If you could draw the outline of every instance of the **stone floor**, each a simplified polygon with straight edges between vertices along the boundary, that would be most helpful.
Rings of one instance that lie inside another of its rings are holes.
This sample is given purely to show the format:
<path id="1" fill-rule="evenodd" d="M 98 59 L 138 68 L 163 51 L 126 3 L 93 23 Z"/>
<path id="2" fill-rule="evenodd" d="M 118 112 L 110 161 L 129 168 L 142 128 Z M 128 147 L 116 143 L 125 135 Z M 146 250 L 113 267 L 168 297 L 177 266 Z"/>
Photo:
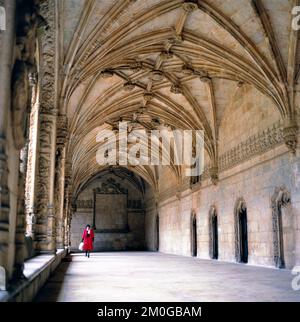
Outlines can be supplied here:
<path id="1" fill-rule="evenodd" d="M 292 291 L 291 282 L 294 277 L 290 271 L 277 269 L 256 267 L 247 265 L 206 260 L 158 253 L 144 252 L 122 252 L 118 253 L 94 253 L 89 259 L 80 254 L 72 254 L 70 262 L 63 262 L 38 295 L 35 301 L 56 301 L 61 302 L 82 301 L 86 302 L 93 301 L 111 301 L 115 302 L 126 301 L 248 301 L 300 301 L 300 291 Z"/>

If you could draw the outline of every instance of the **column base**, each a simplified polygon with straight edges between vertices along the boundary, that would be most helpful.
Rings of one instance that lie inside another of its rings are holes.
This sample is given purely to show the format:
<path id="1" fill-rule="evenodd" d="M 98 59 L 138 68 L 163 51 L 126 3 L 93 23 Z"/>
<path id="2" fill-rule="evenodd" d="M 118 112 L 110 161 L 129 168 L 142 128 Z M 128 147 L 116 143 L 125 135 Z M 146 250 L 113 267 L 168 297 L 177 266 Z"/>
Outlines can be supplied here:
<path id="1" fill-rule="evenodd" d="M 7 289 L 7 276 L 6 271 L 4 267 L 0 266 L 0 291 L 6 291 Z"/>

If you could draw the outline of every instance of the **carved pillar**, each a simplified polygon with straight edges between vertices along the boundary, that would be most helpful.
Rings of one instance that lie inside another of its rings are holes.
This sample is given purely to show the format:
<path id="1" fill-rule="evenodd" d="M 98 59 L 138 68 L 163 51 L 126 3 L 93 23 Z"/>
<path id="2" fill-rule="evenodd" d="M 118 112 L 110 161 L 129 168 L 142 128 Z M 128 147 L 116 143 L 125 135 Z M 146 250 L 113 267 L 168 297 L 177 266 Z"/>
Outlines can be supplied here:
<path id="1" fill-rule="evenodd" d="M 45 112 L 45 108 L 43 106 L 43 112 L 40 117 L 40 130 L 39 141 L 40 145 L 39 150 L 39 158 L 37 190 L 37 210 L 35 226 L 35 246 L 37 251 L 42 252 L 50 252 L 52 253 L 56 251 L 56 232 L 54 206 L 54 189 L 55 167 L 56 137 L 56 122 L 57 114 L 55 110 Z"/>
<path id="2" fill-rule="evenodd" d="M 63 176 L 64 168 L 64 149 L 58 149 L 57 152 L 56 168 L 55 181 L 55 202 L 56 224 L 56 232 L 57 244 L 57 248 L 63 248 L 63 236 L 62 232 L 63 226 L 63 205 L 64 183 L 64 174 Z"/>
<path id="3" fill-rule="evenodd" d="M 298 126 L 296 121 L 297 120 L 288 118 L 284 120 L 283 133 L 283 138 L 286 145 L 291 153 L 294 154 L 296 153 L 297 142 Z"/>
<path id="4" fill-rule="evenodd" d="M 38 252 L 45 252 L 56 253 L 56 230 L 55 223 L 54 200 L 55 159 L 56 153 L 56 140 L 57 118 L 58 112 L 56 108 L 57 103 L 56 92 L 56 62 L 55 47 L 56 43 L 55 16 L 55 0 L 43 0 L 40 4 L 40 15 L 44 18 L 46 26 L 40 35 L 41 45 L 41 54 L 42 56 L 40 70 L 41 77 L 40 88 L 40 107 L 39 130 L 38 141 L 39 145 L 38 158 L 38 173 L 36 197 L 35 247 Z"/>
<path id="5" fill-rule="evenodd" d="M 68 128 L 67 117 L 64 115 L 59 115 L 57 122 L 57 141 L 56 164 L 55 187 L 55 201 L 56 223 L 57 247 L 62 249 L 64 246 L 64 232 L 63 234 L 64 224 L 63 220 L 64 216 L 64 201 L 65 179 L 65 146 L 68 132 Z"/>
<path id="6" fill-rule="evenodd" d="M 28 139 L 28 156 L 25 187 L 25 199 L 26 221 L 26 235 L 34 239 L 34 235 L 35 227 L 34 229 L 35 215 L 36 210 L 35 207 L 35 193 L 37 165 L 37 145 L 38 125 L 39 103 L 37 92 L 37 74 L 33 72 L 30 76 L 30 83 L 32 90 L 31 110 L 30 117 Z"/>
<path id="7" fill-rule="evenodd" d="M 26 143 L 25 147 L 21 150 L 20 155 L 20 161 L 19 182 L 18 191 L 17 214 L 16 222 L 15 245 L 15 259 L 13 277 L 14 280 L 17 280 L 23 277 L 23 272 L 25 256 L 25 234 L 26 228 L 25 203 L 24 199 L 25 193 L 25 177 L 27 165 L 28 149 L 28 143 Z"/>
<path id="8" fill-rule="evenodd" d="M 71 191 L 70 187 L 71 181 L 71 163 L 67 161 L 65 163 L 65 179 L 64 186 L 65 184 L 64 195 L 64 246 L 69 248 L 70 244 L 70 236 L 71 210 Z"/>
<path id="9" fill-rule="evenodd" d="M 7 259 L 9 235 L 9 217 L 10 205 L 8 183 L 8 169 L 6 149 L 7 149 L 7 143 L 6 136 L 11 90 L 11 71 L 15 31 L 14 27 L 15 19 L 15 0 L 5 1 L 6 17 L 6 30 L 1 32 L 0 66 L 0 290 L 5 290 L 7 286 L 8 266 Z"/>

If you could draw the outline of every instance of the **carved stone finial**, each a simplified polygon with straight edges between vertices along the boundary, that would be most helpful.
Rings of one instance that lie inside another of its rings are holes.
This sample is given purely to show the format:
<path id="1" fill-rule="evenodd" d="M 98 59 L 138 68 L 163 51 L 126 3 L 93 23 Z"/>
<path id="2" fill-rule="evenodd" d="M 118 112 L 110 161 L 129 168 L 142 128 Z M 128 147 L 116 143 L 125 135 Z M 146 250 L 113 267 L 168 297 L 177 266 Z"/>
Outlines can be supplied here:
<path id="1" fill-rule="evenodd" d="M 298 127 L 296 123 L 297 122 L 293 122 L 289 121 L 283 128 L 282 132 L 283 134 L 284 141 L 289 150 L 292 154 L 295 154 L 296 153 L 297 141 Z"/>

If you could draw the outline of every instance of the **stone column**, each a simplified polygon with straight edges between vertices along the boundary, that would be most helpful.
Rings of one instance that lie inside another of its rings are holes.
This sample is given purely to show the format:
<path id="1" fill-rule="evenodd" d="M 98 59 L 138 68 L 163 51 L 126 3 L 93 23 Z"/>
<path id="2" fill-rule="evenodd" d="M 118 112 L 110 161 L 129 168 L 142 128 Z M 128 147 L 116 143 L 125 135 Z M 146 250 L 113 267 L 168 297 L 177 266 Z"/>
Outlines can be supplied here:
<path id="1" fill-rule="evenodd" d="M 65 150 L 63 149 L 58 149 L 58 154 L 57 158 L 56 167 L 55 192 L 55 200 L 56 222 L 56 226 L 57 246 L 58 248 L 62 248 L 64 247 L 63 242 L 63 233 L 64 203 L 64 163 L 65 159 L 64 158 L 64 154 Z"/>
<path id="2" fill-rule="evenodd" d="M 57 122 L 57 140 L 56 165 L 55 188 L 55 200 L 56 220 L 57 248 L 63 248 L 64 246 L 63 238 L 64 240 L 63 230 L 64 222 L 63 224 L 64 212 L 64 201 L 65 179 L 65 155 L 66 151 L 65 146 L 67 138 L 68 132 L 68 126 L 67 117 L 64 115 L 59 115 Z"/>
<path id="3" fill-rule="evenodd" d="M 57 110 L 47 111 L 43 108 L 43 112 L 40 116 L 40 127 L 39 144 L 40 142 L 39 150 L 37 190 L 37 203 L 35 227 L 35 247 L 38 252 L 44 252 L 56 253 L 56 232 L 54 206 L 54 190 L 55 168 L 56 136 L 56 128 Z"/>
<path id="4" fill-rule="evenodd" d="M 55 15 L 56 9 L 54 0 L 45 0 L 40 2 L 40 15 L 44 18 L 46 27 L 43 30 L 40 35 L 41 48 L 40 52 L 42 57 L 40 67 L 40 105 L 39 128 L 38 142 L 39 146 L 38 155 L 38 164 L 36 194 L 36 206 L 35 237 L 35 247 L 37 252 L 56 253 L 56 231 L 55 222 L 54 199 L 55 160 L 56 154 L 56 140 L 57 120 L 58 110 L 57 112 L 56 81 L 57 72 L 56 67 L 56 32 Z"/>
<path id="5" fill-rule="evenodd" d="M 0 290 L 5 290 L 7 286 L 7 271 L 8 267 L 7 258 L 9 234 L 9 215 L 10 205 L 8 183 L 7 156 L 6 153 L 7 143 L 6 136 L 9 106 L 10 106 L 11 84 L 11 70 L 15 37 L 14 23 L 15 21 L 15 0 L 5 1 L 6 19 L 6 31 L 0 31 L 0 91 L 0 168 Z"/>
<path id="6" fill-rule="evenodd" d="M 70 246 L 70 225 L 71 219 L 70 221 L 71 211 L 71 176 L 72 166 L 70 162 L 69 161 L 65 161 L 65 180 L 64 185 L 65 183 L 64 196 L 64 244 L 65 248 Z"/>
<path id="7" fill-rule="evenodd" d="M 28 143 L 26 143 L 25 147 L 21 150 L 20 155 L 20 164 L 19 179 L 18 192 L 17 215 L 16 222 L 15 245 L 15 259 L 13 277 L 14 280 L 18 280 L 23 277 L 23 273 L 25 256 L 25 233 L 26 229 L 25 202 L 24 198 L 25 196 L 25 177 L 27 164 L 28 150 Z"/>
<path id="8" fill-rule="evenodd" d="M 29 76 L 32 94 L 31 105 L 31 110 L 29 120 L 28 146 L 26 171 L 25 190 L 25 200 L 26 226 L 26 235 L 34 239 L 35 202 L 34 198 L 35 194 L 35 181 L 36 173 L 37 145 L 38 123 L 38 119 L 39 103 L 37 89 L 37 85 L 38 81 L 36 73 L 31 73 Z"/>

